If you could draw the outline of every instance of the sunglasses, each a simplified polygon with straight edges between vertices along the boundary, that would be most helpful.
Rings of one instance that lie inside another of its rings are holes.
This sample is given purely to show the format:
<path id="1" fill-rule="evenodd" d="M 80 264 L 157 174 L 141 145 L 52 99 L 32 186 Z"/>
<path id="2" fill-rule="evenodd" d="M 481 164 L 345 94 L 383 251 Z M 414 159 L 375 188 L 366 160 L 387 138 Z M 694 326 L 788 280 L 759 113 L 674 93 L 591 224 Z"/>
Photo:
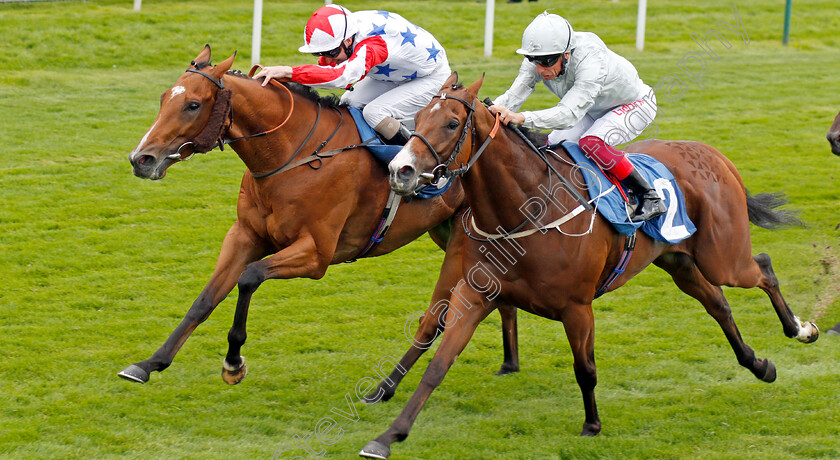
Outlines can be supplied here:
<path id="1" fill-rule="evenodd" d="M 335 58 L 340 54 L 341 50 L 341 46 L 329 51 L 312 53 L 314 55 L 312 56 L 320 57 L 324 57 Z"/>
<path id="2" fill-rule="evenodd" d="M 559 59 L 561 58 L 562 54 L 553 54 L 555 55 L 550 55 L 536 56 L 526 55 L 526 57 L 530 62 L 534 62 L 544 67 L 550 67 L 556 64 Z"/>

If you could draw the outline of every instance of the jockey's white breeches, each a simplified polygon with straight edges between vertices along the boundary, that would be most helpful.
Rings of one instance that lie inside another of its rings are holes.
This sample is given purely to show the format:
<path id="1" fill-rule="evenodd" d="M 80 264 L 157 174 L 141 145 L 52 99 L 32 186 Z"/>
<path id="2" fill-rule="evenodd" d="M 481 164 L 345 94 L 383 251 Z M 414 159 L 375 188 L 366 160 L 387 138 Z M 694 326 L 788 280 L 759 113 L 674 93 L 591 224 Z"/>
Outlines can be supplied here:
<path id="1" fill-rule="evenodd" d="M 552 145 L 564 140 L 577 143 L 582 137 L 593 136 L 600 138 L 607 144 L 621 149 L 635 138 L 646 132 L 645 138 L 654 138 L 656 133 L 656 127 L 653 122 L 658 110 L 655 95 L 652 90 L 643 94 L 634 102 L 615 107 L 597 119 L 587 114 L 575 125 L 569 129 L 551 131 L 547 141 Z"/>
<path id="2" fill-rule="evenodd" d="M 361 108 L 365 119 L 371 127 L 375 127 L 387 117 L 391 117 L 401 122 L 413 131 L 414 123 L 414 115 L 421 109 L 430 103 L 434 95 L 436 95 L 451 73 L 447 60 L 443 59 L 429 76 L 398 82 L 383 81 L 366 78 L 356 83 L 351 91 L 346 91 L 341 98 L 341 103 Z"/>

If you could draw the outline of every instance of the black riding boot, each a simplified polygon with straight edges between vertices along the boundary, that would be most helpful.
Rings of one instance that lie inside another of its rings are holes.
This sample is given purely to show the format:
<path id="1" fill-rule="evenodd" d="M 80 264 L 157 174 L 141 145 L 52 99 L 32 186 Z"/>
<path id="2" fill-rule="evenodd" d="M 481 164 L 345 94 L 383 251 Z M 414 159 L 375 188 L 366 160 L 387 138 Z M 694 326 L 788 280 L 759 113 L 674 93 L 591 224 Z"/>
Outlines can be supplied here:
<path id="1" fill-rule="evenodd" d="M 384 140 L 385 143 L 391 145 L 399 145 L 403 146 L 407 143 L 410 138 L 411 133 L 405 126 L 401 124 L 398 132 L 394 136 L 389 139 Z"/>
<path id="2" fill-rule="evenodd" d="M 628 176 L 620 182 L 627 187 L 640 199 L 635 213 L 631 218 L 631 222 L 642 222 L 659 216 L 665 213 L 667 209 L 656 191 L 638 171 L 635 167 Z"/>

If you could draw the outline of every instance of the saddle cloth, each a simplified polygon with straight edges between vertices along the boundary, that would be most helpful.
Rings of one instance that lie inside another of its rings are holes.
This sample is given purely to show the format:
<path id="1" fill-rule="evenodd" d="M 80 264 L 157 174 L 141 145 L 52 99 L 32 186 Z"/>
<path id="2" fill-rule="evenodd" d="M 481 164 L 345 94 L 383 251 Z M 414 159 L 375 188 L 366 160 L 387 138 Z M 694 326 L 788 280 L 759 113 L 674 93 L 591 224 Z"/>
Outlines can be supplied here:
<path id="1" fill-rule="evenodd" d="M 354 120 L 361 138 L 365 142 L 372 138 L 373 140 L 365 146 L 373 155 L 373 156 L 386 165 L 396 156 L 403 146 L 385 144 L 378 136 L 372 127 L 370 127 L 364 119 L 362 111 L 358 107 L 349 106 L 347 107 Z M 429 186 L 415 192 L 415 196 L 425 199 L 437 196 L 442 194 L 451 186 L 451 181 L 447 181 L 441 188 Z"/>
<path id="2" fill-rule="evenodd" d="M 683 196 L 672 174 L 662 163 L 647 155 L 635 153 L 628 153 L 629 159 L 634 166 L 656 189 L 667 209 L 666 213 L 648 221 L 635 223 L 630 221 L 626 204 L 619 191 L 615 189 L 598 199 L 595 203 L 599 212 L 615 227 L 618 232 L 627 235 L 633 234 L 639 228 L 654 239 L 671 244 L 675 244 L 692 235 L 697 230 L 687 215 Z M 594 163 L 584 153 L 576 143 L 563 141 L 562 145 L 577 164 L 586 182 L 590 198 L 594 199 L 610 188 L 614 186 Z"/>

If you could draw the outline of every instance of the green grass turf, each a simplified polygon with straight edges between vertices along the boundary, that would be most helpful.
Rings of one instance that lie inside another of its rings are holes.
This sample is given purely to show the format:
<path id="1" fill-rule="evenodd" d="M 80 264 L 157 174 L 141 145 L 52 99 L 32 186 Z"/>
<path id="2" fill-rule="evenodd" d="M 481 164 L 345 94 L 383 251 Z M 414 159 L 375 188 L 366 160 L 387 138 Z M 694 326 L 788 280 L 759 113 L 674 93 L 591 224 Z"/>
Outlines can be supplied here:
<path id="1" fill-rule="evenodd" d="M 211 274 L 221 240 L 234 218 L 234 203 L 244 166 L 231 151 L 215 152 L 173 167 L 165 180 L 152 183 L 133 177 L 126 158 L 155 118 L 160 93 L 170 86 L 206 42 L 219 60 L 239 50 L 234 68 L 249 69 L 252 1 L 145 1 L 141 12 L 132 12 L 132 1 L 0 3 L 0 287 L 0 402 L 0 458 L 268 458 L 283 445 L 312 432 L 319 419 L 332 415 L 343 430 L 340 440 L 326 449 L 326 458 L 353 458 L 360 448 L 387 428 L 409 398 L 432 354 L 422 357 L 391 402 L 358 409 L 359 420 L 353 423 L 331 413 L 331 407 L 348 410 L 343 396 L 385 356 L 400 357 L 408 345 L 402 334 L 404 322 L 428 302 L 443 254 L 426 237 L 390 255 L 331 268 L 323 280 L 268 281 L 253 297 L 245 348 L 250 374 L 238 387 L 228 387 L 219 378 L 236 290 L 190 338 L 170 368 L 142 386 L 118 379 L 115 372 L 150 355 L 176 326 Z M 604 429 L 594 440 L 577 438 L 584 415 L 562 324 L 520 313 L 521 374 L 492 377 L 501 360 L 498 314 L 491 315 L 426 406 L 406 442 L 392 446 L 398 459 L 691 458 L 840 458 L 840 339 L 826 335 L 810 346 L 786 339 L 766 296 L 758 290 L 725 289 L 746 342 L 777 364 L 778 381 L 762 384 L 737 364 L 722 332 L 696 301 L 680 293 L 661 270 L 652 268 L 596 303 L 597 398 Z M 650 85 L 672 72 L 683 78 L 679 65 L 686 53 L 700 50 L 689 35 L 718 30 L 732 43 L 728 50 L 715 43 L 720 60 L 708 59 L 703 90 L 690 83 L 680 101 L 659 100 L 658 138 L 699 140 L 717 147 L 735 162 L 751 192 L 784 191 L 809 226 L 771 231 L 752 228 L 754 252 L 769 252 L 788 302 L 799 317 L 815 320 L 824 331 L 839 321 L 840 159 L 831 155 L 824 136 L 840 106 L 839 11 L 835 0 L 795 1 L 789 47 L 781 46 L 784 1 L 708 1 L 699 6 L 675 0 L 650 3 L 646 50 L 634 48 L 636 1 L 497 3 L 494 57 L 482 57 L 484 2 L 431 0 L 345 3 L 351 9 L 379 8 L 398 12 L 434 33 L 446 47 L 452 66 L 467 84 L 487 72 L 482 95 L 495 97 L 505 90 L 517 72 L 519 37 L 534 15 L 548 7 L 570 19 L 576 29 L 597 32 L 613 49 L 631 60 Z M 321 2 L 270 1 L 265 4 L 262 63 L 302 64 L 313 59 L 297 53 L 306 19 Z M 736 5 L 750 43 L 717 23 L 735 23 L 732 7 Z M 542 88 L 526 104 L 529 109 L 553 105 L 556 99 Z M 299 449 L 280 456 L 306 455 Z"/>

